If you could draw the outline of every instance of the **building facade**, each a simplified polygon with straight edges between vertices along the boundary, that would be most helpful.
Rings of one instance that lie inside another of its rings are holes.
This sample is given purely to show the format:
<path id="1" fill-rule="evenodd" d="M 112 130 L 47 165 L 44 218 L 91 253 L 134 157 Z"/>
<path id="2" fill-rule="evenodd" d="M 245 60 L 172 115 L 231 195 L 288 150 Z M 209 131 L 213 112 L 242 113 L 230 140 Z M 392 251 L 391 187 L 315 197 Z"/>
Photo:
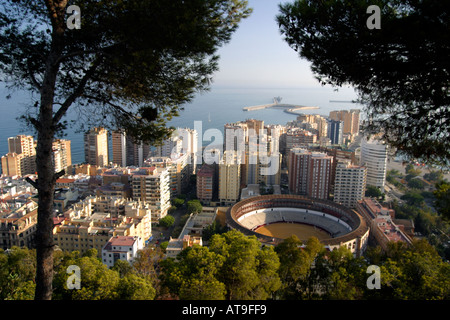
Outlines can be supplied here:
<path id="1" fill-rule="evenodd" d="M 31 248 L 35 248 L 35 235 L 37 228 L 37 210 L 38 206 L 36 202 L 30 200 L 19 208 L 9 211 L 0 214 L 0 248 L 9 249 L 14 246 Z"/>
<path id="2" fill-rule="evenodd" d="M 94 165 L 101 167 L 107 166 L 109 162 L 108 141 L 108 133 L 106 129 L 101 127 L 97 127 L 92 129 L 84 135 L 84 144 L 85 158 L 85 162 L 89 164 Z"/>
<path id="3" fill-rule="evenodd" d="M 227 157 L 229 152 L 225 152 L 223 158 L 219 164 L 219 175 L 218 196 L 220 202 L 226 205 L 233 204 L 239 200 L 241 183 L 241 161 L 235 154 L 233 158 Z"/>
<path id="4" fill-rule="evenodd" d="M 141 238 L 134 236 L 114 236 L 108 241 L 102 249 L 101 258 L 102 256 L 102 262 L 110 268 L 119 260 L 125 261 L 131 264 L 135 259 L 137 257 L 138 251 L 144 249 L 144 244 Z"/>
<path id="5" fill-rule="evenodd" d="M 152 211 L 152 220 L 157 221 L 166 216 L 170 207 L 170 179 L 169 170 L 166 168 L 160 168 L 153 167 L 149 168 L 140 168 L 136 171 L 131 173 L 133 199 L 147 202 L 150 204 Z"/>
<path id="6" fill-rule="evenodd" d="M 334 184 L 334 202 L 339 203 L 350 208 L 356 208 L 357 202 L 363 199 L 366 187 L 366 178 L 367 172 L 365 166 L 360 166 L 352 165 L 350 161 L 345 161 L 341 160 L 337 162 Z"/>
<path id="7" fill-rule="evenodd" d="M 306 195 L 313 198 L 324 199 L 328 199 L 331 185 L 331 177 L 333 161 L 333 157 L 329 156 L 324 153 L 312 152 L 306 149 L 298 148 L 293 148 L 289 154 L 288 167 L 289 191 L 290 189 L 291 194 Z"/>
<path id="8" fill-rule="evenodd" d="M 331 141 L 331 144 L 335 145 L 339 145 L 343 144 L 343 133 L 344 123 L 343 121 L 335 120 L 329 120 L 328 125 L 328 137 Z"/>
<path id="9" fill-rule="evenodd" d="M 54 242 L 61 250 L 86 252 L 88 250 L 93 248 L 97 250 L 99 257 L 101 257 L 102 249 L 111 237 L 120 236 L 129 236 L 141 238 L 145 241 L 151 237 L 151 208 L 149 204 L 141 201 L 129 201 L 121 198 L 113 197 L 88 197 L 84 201 L 76 203 L 71 210 L 64 212 L 63 218 L 59 223 L 54 225 L 53 232 Z"/>
<path id="10" fill-rule="evenodd" d="M 396 242 L 400 241 L 410 245 L 412 244 L 412 240 L 404 231 L 403 226 L 394 223 L 395 211 L 391 209 L 381 206 L 376 200 L 369 198 L 364 198 L 357 202 L 356 210 L 365 218 L 370 228 L 370 235 L 381 248 L 385 251 L 388 249 L 388 242 Z"/>
<path id="11" fill-rule="evenodd" d="M 144 161 L 146 160 L 149 155 L 150 148 L 148 144 L 141 143 L 137 142 L 129 136 L 123 131 L 112 131 L 112 147 L 113 163 L 118 165 L 122 167 L 133 166 L 143 166 Z"/>
<path id="12" fill-rule="evenodd" d="M 67 170 L 72 167 L 71 148 L 71 141 L 63 139 L 57 139 L 52 143 L 53 155 L 53 161 L 55 169 L 55 172 L 59 172 L 63 170 Z"/>
<path id="13" fill-rule="evenodd" d="M 34 174 L 36 170 L 36 145 L 33 137 L 24 135 L 17 135 L 16 137 L 12 137 L 8 138 L 8 153 L 1 158 L 2 170 L 2 174 L 9 176 L 23 176 L 29 174 Z"/>
<path id="14" fill-rule="evenodd" d="M 168 168 L 170 179 L 170 189 L 171 197 L 174 197 L 185 192 L 187 187 L 189 183 L 191 170 L 189 164 L 189 155 L 180 153 L 178 154 L 172 154 L 171 157 L 150 157 L 144 162 L 144 166 L 147 167 Z"/>
<path id="15" fill-rule="evenodd" d="M 361 153 L 360 164 L 367 167 L 367 185 L 374 186 L 380 188 L 382 192 L 385 186 L 387 166 L 388 150 L 387 146 L 378 140 L 370 139 L 369 141 L 365 138 L 363 138 L 361 144 Z"/>
<path id="16" fill-rule="evenodd" d="M 215 182 L 215 174 L 216 176 L 215 167 L 212 165 L 205 164 L 197 171 L 197 198 L 205 204 L 209 204 L 213 199 L 214 195 L 214 191 L 216 187 Z"/>

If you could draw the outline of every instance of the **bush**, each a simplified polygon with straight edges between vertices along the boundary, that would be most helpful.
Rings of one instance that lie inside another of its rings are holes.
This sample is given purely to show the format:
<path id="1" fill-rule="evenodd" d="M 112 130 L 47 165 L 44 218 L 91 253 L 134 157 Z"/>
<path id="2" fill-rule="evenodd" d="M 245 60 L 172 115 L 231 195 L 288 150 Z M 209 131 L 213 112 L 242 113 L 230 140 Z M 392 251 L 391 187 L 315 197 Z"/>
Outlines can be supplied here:
<path id="1" fill-rule="evenodd" d="M 172 216 L 170 214 L 159 220 L 159 226 L 167 228 L 173 225 L 175 221 L 175 218 Z"/>
<path id="2" fill-rule="evenodd" d="M 188 201 L 187 205 L 188 213 L 197 213 L 201 212 L 203 208 L 199 200 L 190 200 L 192 201 Z"/>
<path id="3" fill-rule="evenodd" d="M 408 181 L 407 185 L 409 188 L 423 190 L 425 186 L 425 184 L 422 180 L 418 179 L 412 179 Z"/>

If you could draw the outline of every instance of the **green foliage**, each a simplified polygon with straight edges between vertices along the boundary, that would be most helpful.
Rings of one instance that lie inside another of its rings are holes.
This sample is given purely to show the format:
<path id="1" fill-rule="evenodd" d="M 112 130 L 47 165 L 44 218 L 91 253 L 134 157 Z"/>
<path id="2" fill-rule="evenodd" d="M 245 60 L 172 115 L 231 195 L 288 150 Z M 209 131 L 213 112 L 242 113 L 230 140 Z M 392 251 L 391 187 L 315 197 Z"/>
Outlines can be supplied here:
<path id="1" fill-rule="evenodd" d="M 95 249 L 91 249 L 81 257 L 78 252 L 59 252 L 55 257 L 55 268 L 56 274 L 54 278 L 54 299 L 83 300 L 129 300 L 154 299 L 156 292 L 152 278 L 145 274 L 141 273 L 139 268 L 132 266 L 127 262 L 118 260 L 113 268 L 109 269 L 99 260 Z M 67 280 L 69 276 L 66 272 L 68 266 L 75 265 L 79 267 L 81 272 L 81 289 L 67 289 Z"/>
<path id="2" fill-rule="evenodd" d="M 421 170 L 417 168 L 412 164 L 407 164 L 405 168 L 405 173 L 412 178 L 419 176 L 421 174 Z M 407 180 L 409 180 L 408 178 Z"/>
<path id="3" fill-rule="evenodd" d="M 153 300 L 155 296 L 156 291 L 152 283 L 148 278 L 139 276 L 131 273 L 121 278 L 117 287 L 118 295 L 121 300 Z"/>
<path id="4" fill-rule="evenodd" d="M 379 200 L 384 200 L 385 196 L 378 187 L 377 187 L 369 185 L 366 187 L 365 196 L 367 197 L 371 197 L 375 198 Z"/>
<path id="5" fill-rule="evenodd" d="M 198 200 L 191 200 L 187 202 L 187 211 L 189 214 L 192 213 L 197 213 L 201 212 L 203 208 L 200 201 Z"/>
<path id="6" fill-rule="evenodd" d="M 228 231 L 228 227 L 226 226 L 222 226 L 219 222 L 215 220 L 212 224 L 205 227 L 202 231 L 202 238 L 204 242 L 205 242 L 209 241 L 214 234 L 222 234 Z"/>
<path id="7" fill-rule="evenodd" d="M 412 300 L 423 299 L 449 299 L 450 295 L 450 266 L 440 258 L 436 251 L 426 240 L 414 241 L 412 248 L 406 248 L 404 244 L 400 243 L 393 243 L 387 253 L 387 258 L 381 267 L 381 290 L 380 294 L 386 299 L 408 299 Z"/>
<path id="8" fill-rule="evenodd" d="M 437 210 L 443 218 L 444 219 L 448 221 L 450 220 L 450 183 L 442 181 L 436 184 L 436 190 L 434 191 L 434 195 L 436 199 L 435 204 L 435 206 Z"/>
<path id="9" fill-rule="evenodd" d="M 416 232 L 420 232 L 436 249 L 441 257 L 444 259 L 450 260 L 450 251 L 448 248 L 448 234 L 450 234 L 450 224 L 443 217 L 438 215 L 430 208 L 421 202 L 414 204 L 414 200 L 407 199 L 407 203 L 399 206 L 398 203 L 393 202 L 393 208 L 396 213 L 396 217 L 402 219 L 409 219 L 413 220 Z M 406 195 L 411 195 L 414 197 L 422 196 L 417 193 L 409 193 Z M 408 201 L 413 201 L 411 206 Z"/>
<path id="10" fill-rule="evenodd" d="M 166 228 L 170 227 L 174 224 L 175 220 L 175 218 L 171 215 L 166 215 L 166 216 L 160 219 L 159 222 L 159 226 Z"/>
<path id="11" fill-rule="evenodd" d="M 17 247 L 12 247 L 7 253 L 0 249 L 0 300 L 30 300 L 34 298 L 34 291 L 35 287 L 34 282 L 35 271 L 36 265 L 35 252 L 36 251 Z"/>
<path id="12" fill-rule="evenodd" d="M 178 197 L 172 200 L 173 205 L 177 207 L 178 208 L 182 206 L 185 202 L 185 199 L 183 199 Z"/>
<path id="13" fill-rule="evenodd" d="M 432 171 L 423 175 L 424 179 L 430 182 L 438 182 L 442 180 L 443 180 L 444 176 L 445 175 L 441 172 L 443 171 Z"/>
<path id="14" fill-rule="evenodd" d="M 233 230 L 220 235 L 214 235 L 211 239 L 209 248 L 196 246 L 184 250 L 178 255 L 177 260 L 167 259 L 161 263 L 162 269 L 161 279 L 163 286 L 167 287 L 172 294 L 184 299 L 267 299 L 280 287 L 280 281 L 276 271 L 280 264 L 277 256 L 272 247 L 260 247 L 259 241 L 253 237 L 247 237 L 237 231 Z"/>
<path id="15" fill-rule="evenodd" d="M 424 198 L 419 192 L 415 191 L 408 191 L 408 192 L 401 196 L 401 199 L 405 201 L 406 201 L 407 204 L 411 206 L 416 206 L 420 207 L 424 205 Z"/>
<path id="16" fill-rule="evenodd" d="M 169 242 L 167 241 L 165 241 L 161 243 L 160 246 L 161 250 L 164 252 L 166 252 L 166 250 L 168 246 Z"/>
<path id="17" fill-rule="evenodd" d="M 277 290 L 280 285 L 276 271 L 279 265 L 279 260 L 273 248 L 261 249 L 259 241 L 254 237 L 247 237 L 235 230 L 232 230 L 220 235 L 214 235 L 210 241 L 210 250 L 226 258 L 217 278 L 226 285 L 227 299 L 267 299 L 271 293 Z M 261 250 L 268 250 L 265 255 L 261 255 Z M 273 260 L 268 262 L 267 258 Z"/>
<path id="18" fill-rule="evenodd" d="M 172 259 L 167 259 L 161 262 L 161 266 L 162 272 L 161 276 L 162 284 L 169 289 L 171 293 L 183 299 L 204 299 L 211 300 L 224 299 L 225 293 L 225 288 L 224 284 L 217 280 L 216 276 L 224 261 L 223 257 L 211 251 L 206 247 L 195 246 L 187 248 L 180 253 L 178 257 L 179 261 L 177 262 Z"/>
<path id="19" fill-rule="evenodd" d="M 412 179 L 408 181 L 407 186 L 410 188 L 414 189 L 423 190 L 425 186 L 425 184 L 422 180 L 415 178 L 417 179 Z"/>
<path id="20" fill-rule="evenodd" d="M 449 36 L 450 2 L 433 0 L 415 1 L 379 0 L 375 1 L 363 0 L 337 0 L 323 1 L 295 0 L 280 5 L 280 13 L 277 20 L 284 39 L 302 58 L 306 58 L 312 65 L 312 70 L 321 84 L 330 84 L 337 87 L 349 85 L 355 88 L 368 116 L 362 128 L 369 133 L 376 134 L 383 132 L 385 140 L 402 152 L 413 158 L 424 159 L 430 162 L 450 162 L 450 145 L 448 124 L 450 99 L 448 92 L 450 80 L 450 68 L 448 56 L 450 56 Z M 367 27 L 368 14 L 366 9 L 371 5 L 378 5 L 381 10 L 381 29 L 372 30 Z"/>

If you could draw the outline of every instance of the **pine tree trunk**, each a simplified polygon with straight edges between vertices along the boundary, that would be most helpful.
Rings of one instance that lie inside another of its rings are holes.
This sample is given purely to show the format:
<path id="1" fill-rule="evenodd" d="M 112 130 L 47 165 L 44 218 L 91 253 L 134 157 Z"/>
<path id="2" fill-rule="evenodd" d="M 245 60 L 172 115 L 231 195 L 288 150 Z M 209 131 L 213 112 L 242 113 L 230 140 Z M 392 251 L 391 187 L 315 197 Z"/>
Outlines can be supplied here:
<path id="1" fill-rule="evenodd" d="M 38 212 L 36 238 L 37 265 L 36 276 L 35 300 L 50 300 L 52 296 L 53 264 L 53 205 L 54 191 L 56 182 L 55 177 L 54 167 L 52 159 L 52 144 L 54 132 L 52 124 L 53 108 L 53 91 L 50 84 L 49 92 L 43 88 L 41 99 L 41 106 L 39 123 L 42 124 L 38 130 L 36 157 L 36 163 L 38 178 L 37 184 L 38 192 Z"/>
<path id="2" fill-rule="evenodd" d="M 53 120 L 53 107 L 56 81 L 59 68 L 59 61 L 64 45 L 63 39 L 65 27 L 65 23 L 64 19 L 67 0 L 47 1 L 45 3 L 49 12 L 49 16 L 52 24 L 52 41 L 50 51 L 47 57 L 42 85 L 40 91 L 41 95 L 40 108 L 37 129 L 38 134 L 37 138 L 36 163 L 38 178 L 37 184 L 38 194 L 38 212 L 36 238 L 36 251 L 37 257 L 35 300 L 51 300 L 52 296 L 53 268 L 53 200 L 57 176 L 54 170 L 54 165 L 52 159 L 52 144 L 54 136 L 56 124 Z"/>

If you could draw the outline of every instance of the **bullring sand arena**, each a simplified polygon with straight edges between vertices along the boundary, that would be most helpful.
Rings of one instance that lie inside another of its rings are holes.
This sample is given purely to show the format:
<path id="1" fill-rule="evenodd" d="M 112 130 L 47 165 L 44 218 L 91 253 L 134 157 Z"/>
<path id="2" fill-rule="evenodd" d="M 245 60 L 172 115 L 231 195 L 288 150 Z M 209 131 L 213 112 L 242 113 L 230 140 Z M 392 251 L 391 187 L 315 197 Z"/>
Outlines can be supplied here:
<path id="1" fill-rule="evenodd" d="M 298 223 L 277 222 L 271 224 L 259 227 L 255 231 L 264 235 L 278 238 L 285 239 L 293 235 L 297 236 L 301 240 L 305 241 L 311 237 L 315 237 L 322 240 L 329 238 L 330 234 L 324 230 L 321 229 L 314 226 Z"/>
<path id="2" fill-rule="evenodd" d="M 236 229 L 247 235 L 255 235 L 262 243 L 274 245 L 295 234 L 303 242 L 312 237 L 316 237 L 330 250 L 343 246 L 347 247 L 356 255 L 360 255 L 367 245 L 369 229 L 364 219 L 355 211 L 330 201 L 315 199 L 297 195 L 265 195 L 248 198 L 239 202 L 227 210 L 227 223 L 229 227 Z"/>

